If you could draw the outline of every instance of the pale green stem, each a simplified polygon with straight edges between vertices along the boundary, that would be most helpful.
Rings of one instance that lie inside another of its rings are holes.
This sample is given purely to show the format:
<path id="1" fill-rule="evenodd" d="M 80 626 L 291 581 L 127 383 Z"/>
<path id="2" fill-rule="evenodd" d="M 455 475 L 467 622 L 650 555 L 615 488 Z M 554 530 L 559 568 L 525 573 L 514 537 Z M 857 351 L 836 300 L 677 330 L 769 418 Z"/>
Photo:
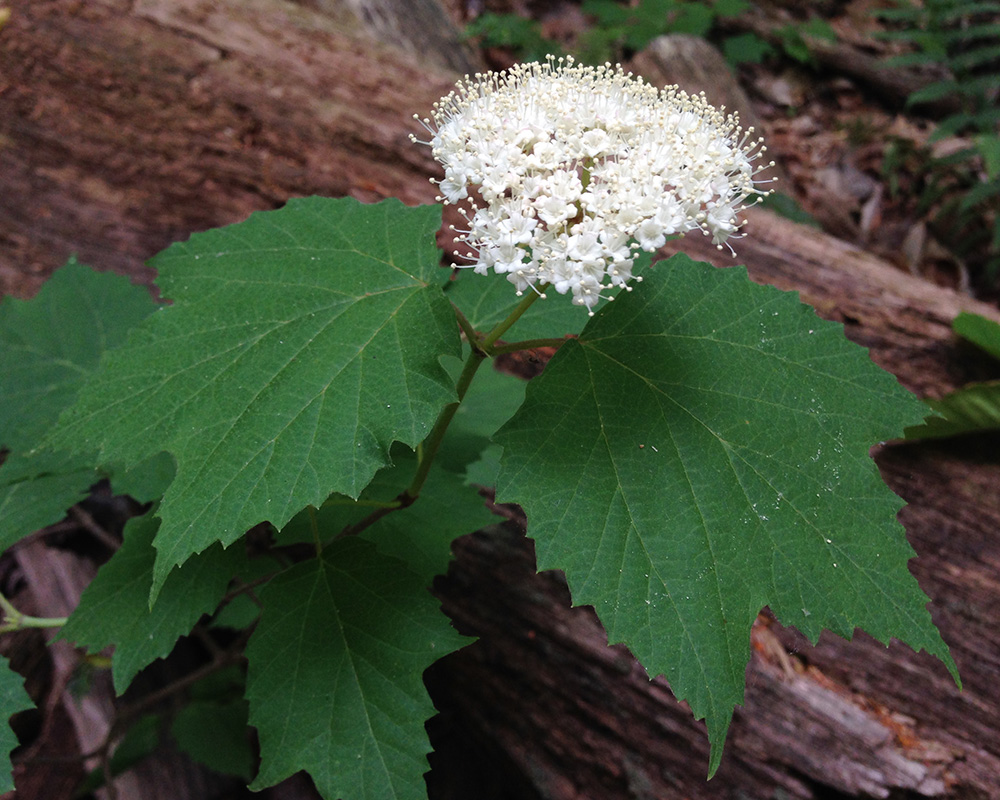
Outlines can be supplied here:
<path id="1" fill-rule="evenodd" d="M 483 348 L 489 351 L 491 347 L 508 329 L 514 325 L 517 321 L 544 292 L 548 288 L 548 284 L 544 284 L 538 288 L 537 292 L 533 290 L 529 292 L 508 317 L 500 323 L 482 339 L 480 343 Z"/>
<path id="2" fill-rule="evenodd" d="M 33 628 L 53 628 L 65 626 L 68 618 L 42 618 L 26 615 L 21 612 L 4 596 L 0 593 L 0 608 L 3 612 L 0 622 L 0 633 Z"/>

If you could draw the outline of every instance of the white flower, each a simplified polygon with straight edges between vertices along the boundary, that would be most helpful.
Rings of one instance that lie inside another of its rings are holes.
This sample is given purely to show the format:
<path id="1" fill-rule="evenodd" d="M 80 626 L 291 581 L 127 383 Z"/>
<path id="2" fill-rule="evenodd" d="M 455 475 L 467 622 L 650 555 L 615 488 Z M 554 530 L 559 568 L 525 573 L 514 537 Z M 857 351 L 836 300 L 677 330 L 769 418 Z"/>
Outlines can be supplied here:
<path id="1" fill-rule="evenodd" d="M 470 247 L 474 271 L 505 274 L 519 294 L 529 288 L 541 292 L 547 284 L 592 312 L 604 289 L 623 285 L 629 291 L 635 250 L 655 251 L 671 236 L 699 228 L 721 248 L 740 230 L 738 215 L 754 196 L 766 194 L 754 185 L 755 161 L 765 149 L 738 125 L 738 120 L 711 107 L 702 96 L 690 96 L 673 86 L 659 90 L 615 66 L 584 67 L 569 59 L 549 59 L 544 63 L 520 64 L 505 73 L 490 73 L 466 79 L 436 105 L 432 119 L 422 120 L 432 137 L 427 143 L 446 174 L 439 182 L 443 203 L 466 203 L 469 228 L 461 237 Z"/>

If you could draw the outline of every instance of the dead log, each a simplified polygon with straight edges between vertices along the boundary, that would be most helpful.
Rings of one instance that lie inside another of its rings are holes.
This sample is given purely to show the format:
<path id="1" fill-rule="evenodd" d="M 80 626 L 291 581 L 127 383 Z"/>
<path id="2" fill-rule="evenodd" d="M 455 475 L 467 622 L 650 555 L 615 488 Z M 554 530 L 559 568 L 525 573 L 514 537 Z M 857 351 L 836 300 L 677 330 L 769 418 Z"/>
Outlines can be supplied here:
<path id="1" fill-rule="evenodd" d="M 429 724 L 436 750 L 429 779 L 432 797 L 644 798 L 830 797 L 994 797 L 1000 795 L 1000 704 L 995 687 L 1000 667 L 1000 562 L 997 441 L 980 440 L 883 447 L 877 457 L 888 483 L 911 503 L 901 515 L 919 558 L 912 564 L 966 681 L 959 695 L 940 665 L 897 644 L 887 649 L 859 633 L 851 643 L 825 636 L 815 649 L 762 615 L 754 631 L 746 705 L 737 715 L 723 768 L 711 783 L 704 783 L 707 745 L 703 732 L 661 679 L 650 681 L 622 647 L 610 648 L 590 608 L 572 608 L 559 574 L 535 574 L 530 543 L 512 522 L 460 539 L 455 562 L 435 590 L 458 627 L 480 637 L 479 642 L 437 664 L 426 678 L 441 715 Z M 368 201 L 394 195 L 410 203 L 432 201 L 434 167 L 425 149 L 411 146 L 412 113 L 425 114 L 457 76 L 397 47 L 388 47 L 337 16 L 332 3 L 295 4 L 281 0 L 91 0 L 8 0 L 13 15 L 0 40 L 0 291 L 28 296 L 68 256 L 148 280 L 142 261 L 175 239 L 279 205 L 294 194 L 350 195 Z M 935 396 L 994 370 L 950 334 L 949 321 L 962 308 L 999 318 L 995 310 L 907 275 L 829 236 L 756 211 L 738 250 L 754 279 L 797 291 L 825 317 L 836 319 L 909 389 Z M 696 256 L 732 264 L 701 238 L 675 243 Z"/>
<path id="2" fill-rule="evenodd" d="M 59 0 L 16 1 L 0 38 L 0 136 L 5 193 L 0 199 L 0 293 L 29 294 L 74 252 L 87 264 L 152 279 L 140 264 L 160 249 L 199 230 L 241 220 L 254 210 L 278 207 L 292 195 L 353 196 L 369 202 L 393 195 L 408 203 L 433 202 L 434 192 L 426 181 L 433 168 L 428 149 L 413 146 L 407 136 L 420 129 L 411 116 L 425 113 L 453 84 L 455 76 L 367 36 L 364 28 L 329 9 L 324 12 L 281 0 L 211 3 L 194 0 L 96 0 L 83 4 Z"/>

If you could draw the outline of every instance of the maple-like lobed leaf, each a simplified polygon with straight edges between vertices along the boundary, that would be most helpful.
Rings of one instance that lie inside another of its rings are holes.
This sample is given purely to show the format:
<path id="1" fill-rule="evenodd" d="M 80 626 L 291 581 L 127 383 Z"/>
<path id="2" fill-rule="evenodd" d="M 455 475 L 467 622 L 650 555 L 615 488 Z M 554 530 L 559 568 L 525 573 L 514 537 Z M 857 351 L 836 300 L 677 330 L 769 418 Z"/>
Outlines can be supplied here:
<path id="1" fill-rule="evenodd" d="M 124 341 L 129 330 L 157 308 L 146 289 L 132 284 L 124 277 L 95 271 L 72 260 L 54 273 L 32 300 L 5 298 L 0 303 L 0 446 L 11 451 L 0 470 L 0 550 L 8 548 L 24 536 L 63 517 L 66 509 L 86 496 L 87 489 L 99 479 L 93 452 L 31 452 L 69 404 L 74 400 L 81 385 L 96 368 L 103 353 Z"/>
<path id="2" fill-rule="evenodd" d="M 155 558 L 153 542 L 159 523 L 151 512 L 127 522 L 122 546 L 100 570 L 84 591 L 78 605 L 59 635 L 94 653 L 113 645 L 112 674 L 115 691 L 121 695 L 138 672 L 156 659 L 168 656 L 180 636 L 188 634 L 202 615 L 213 612 L 221 601 L 232 579 L 247 561 L 242 549 L 235 546 L 225 551 L 217 544 L 169 574 L 154 606 L 149 609 L 148 600 Z"/>
<path id="3" fill-rule="evenodd" d="M 625 642 L 652 675 L 666 675 L 677 698 L 688 700 L 696 717 L 706 718 L 712 749 L 710 773 L 717 767 L 734 706 L 742 701 L 751 624 L 764 605 L 815 641 L 824 627 L 848 638 L 858 626 L 885 643 L 895 637 L 941 658 L 954 673 L 954 665 L 926 610 L 927 599 L 906 567 L 913 554 L 895 517 L 902 503 L 881 481 L 868 449 L 921 417 L 924 407 L 843 336 L 842 326 L 821 320 L 793 294 L 749 282 L 744 267 L 719 270 L 679 255 L 648 270 L 642 287 L 601 310 L 577 340 L 566 343 L 529 387 L 524 405 L 495 438 L 504 448 L 497 488 L 497 502 L 517 502 L 524 506 L 540 569 L 564 569 L 576 604 L 593 604 L 613 642 Z"/>
<path id="4" fill-rule="evenodd" d="M 432 662 L 469 642 L 453 629 L 426 588 L 426 582 L 397 559 L 380 554 L 371 542 L 347 537 L 326 547 L 322 558 L 296 565 L 261 589 L 262 617 L 247 647 L 250 721 L 259 731 L 262 767 L 251 789 L 267 788 L 300 770 L 307 769 L 319 793 L 328 800 L 423 800 L 427 795 L 422 778 L 430 748 L 423 723 L 435 712 L 422 681 L 423 672 Z"/>
<path id="5" fill-rule="evenodd" d="M 356 498 L 378 470 L 390 463 L 389 448 L 397 440 L 414 447 L 425 438 L 442 407 L 455 398 L 453 383 L 437 359 L 461 352 L 453 311 L 442 293 L 434 234 L 440 225 L 439 207 L 406 208 L 396 200 L 365 206 L 352 199 L 313 198 L 292 200 L 281 210 L 255 213 L 244 222 L 192 236 L 188 242 L 173 245 L 153 260 L 163 292 L 174 304 L 162 308 L 106 360 L 49 439 L 54 446 L 100 449 L 104 460 L 135 463 L 163 449 L 175 456 L 177 473 L 161 504 L 153 598 L 171 569 L 215 542 L 230 543 L 264 519 L 280 527 L 307 504 L 318 505 L 333 491 Z"/>

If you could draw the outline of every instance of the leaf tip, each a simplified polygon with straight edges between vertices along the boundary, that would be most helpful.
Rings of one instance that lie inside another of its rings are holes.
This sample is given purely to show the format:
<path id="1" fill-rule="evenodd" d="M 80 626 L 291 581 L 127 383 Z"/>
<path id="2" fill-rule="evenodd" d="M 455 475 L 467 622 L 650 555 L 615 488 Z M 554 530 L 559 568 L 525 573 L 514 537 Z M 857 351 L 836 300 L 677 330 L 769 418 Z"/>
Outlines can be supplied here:
<path id="1" fill-rule="evenodd" d="M 732 718 L 733 708 L 729 707 L 728 711 L 721 714 L 709 714 L 706 720 L 710 747 L 707 780 L 711 780 L 715 775 L 722 761 L 727 734 Z"/>

